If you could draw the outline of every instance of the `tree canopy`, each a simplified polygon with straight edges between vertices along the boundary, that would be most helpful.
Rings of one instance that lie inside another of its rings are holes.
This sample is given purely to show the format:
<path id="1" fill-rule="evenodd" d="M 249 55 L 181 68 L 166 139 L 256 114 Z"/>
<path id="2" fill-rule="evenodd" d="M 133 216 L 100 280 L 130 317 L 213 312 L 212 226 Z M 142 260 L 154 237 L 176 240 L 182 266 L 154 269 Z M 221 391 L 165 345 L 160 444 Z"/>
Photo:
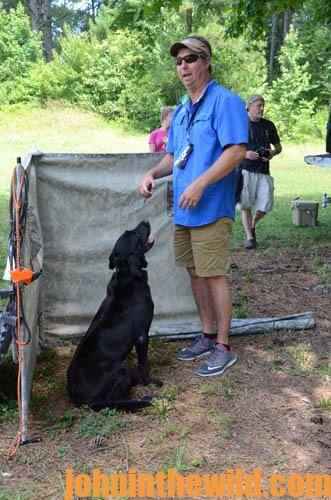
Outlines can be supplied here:
<path id="1" fill-rule="evenodd" d="M 89 107 L 112 119 L 125 121 L 146 130 L 158 125 L 161 105 L 176 105 L 184 90 L 177 77 L 175 67 L 168 48 L 175 39 L 181 39 L 191 33 L 198 33 L 208 38 L 213 47 L 213 76 L 222 84 L 245 97 L 254 90 L 263 93 L 268 103 L 269 115 L 274 118 L 285 136 L 290 138 L 307 133 L 316 135 L 317 131 L 315 116 L 329 103 L 330 55 L 330 4 L 321 0 L 284 0 L 261 2 L 257 0 L 201 0 L 193 2 L 186 0 L 92 0 L 82 5 L 75 0 L 62 3 L 49 0 L 25 0 L 24 4 L 11 0 L 0 1 L 0 102 L 17 102 L 30 100 L 63 99 Z"/>

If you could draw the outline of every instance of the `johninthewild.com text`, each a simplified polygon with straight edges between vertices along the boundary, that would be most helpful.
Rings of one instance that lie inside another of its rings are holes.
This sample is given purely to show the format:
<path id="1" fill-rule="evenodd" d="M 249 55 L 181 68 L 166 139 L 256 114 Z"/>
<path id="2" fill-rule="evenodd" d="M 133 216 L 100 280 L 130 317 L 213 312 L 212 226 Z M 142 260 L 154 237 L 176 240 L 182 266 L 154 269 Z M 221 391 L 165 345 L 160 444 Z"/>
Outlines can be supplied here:
<path id="1" fill-rule="evenodd" d="M 246 473 L 241 469 L 228 470 L 222 473 L 181 474 L 172 469 L 166 472 L 142 473 L 130 468 L 128 473 L 105 473 L 98 469 L 93 469 L 90 474 L 76 473 L 74 469 L 66 469 L 65 488 L 65 500 L 70 500 L 76 497 L 92 497 L 105 498 L 110 497 L 157 498 L 212 497 L 226 497 L 231 498 L 246 497 L 265 498 L 300 497 L 323 498 L 331 497 L 331 475 L 319 473 L 291 474 L 274 474 L 267 478 L 263 478 L 263 469 L 256 469 L 251 473 Z"/>

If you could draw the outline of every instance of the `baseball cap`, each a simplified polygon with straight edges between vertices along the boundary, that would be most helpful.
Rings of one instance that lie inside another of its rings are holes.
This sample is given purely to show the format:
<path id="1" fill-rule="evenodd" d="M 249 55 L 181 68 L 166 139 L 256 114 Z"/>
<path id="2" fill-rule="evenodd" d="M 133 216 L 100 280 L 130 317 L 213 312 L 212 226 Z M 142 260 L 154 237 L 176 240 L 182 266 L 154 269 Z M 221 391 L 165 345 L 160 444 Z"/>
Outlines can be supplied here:
<path id="1" fill-rule="evenodd" d="M 179 42 L 175 42 L 170 48 L 170 54 L 174 57 L 176 57 L 178 52 L 181 48 L 187 48 L 198 54 L 202 55 L 206 58 L 210 58 L 212 54 L 212 50 L 210 45 L 208 41 L 202 37 L 198 36 L 191 36 L 187 37 Z"/>

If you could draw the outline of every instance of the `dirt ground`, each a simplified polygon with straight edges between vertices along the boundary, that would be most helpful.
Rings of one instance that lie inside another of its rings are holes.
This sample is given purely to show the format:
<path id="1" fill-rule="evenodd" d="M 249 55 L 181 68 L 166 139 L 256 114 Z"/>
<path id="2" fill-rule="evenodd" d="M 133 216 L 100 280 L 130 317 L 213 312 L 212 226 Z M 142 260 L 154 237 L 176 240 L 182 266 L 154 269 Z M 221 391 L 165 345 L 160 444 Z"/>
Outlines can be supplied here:
<path id="1" fill-rule="evenodd" d="M 293 248 L 255 250 L 253 260 L 251 251 L 238 250 L 232 254 L 229 276 L 236 314 L 240 316 L 277 316 L 308 311 L 314 311 L 317 327 L 309 330 L 287 331 L 232 337 L 232 347 L 238 357 L 238 362 L 221 377 L 202 379 L 194 374 L 198 362 L 179 362 L 174 355 L 187 341 L 169 343 L 158 340 L 151 342 L 150 357 L 153 373 L 165 382 L 162 389 L 137 388 L 139 394 L 153 392 L 159 398 L 152 407 L 135 414 L 104 413 L 95 414 L 87 409 L 75 410 L 68 400 L 65 387 L 65 373 L 74 349 L 64 348 L 42 355 L 36 369 L 31 410 L 30 427 L 32 436 L 40 438 L 40 442 L 19 448 L 13 460 L 0 459 L 1 500 L 12 498 L 64 498 L 65 469 L 74 468 L 76 473 L 88 473 L 96 467 L 106 474 L 131 469 L 141 472 L 166 471 L 172 467 L 182 474 L 197 473 L 219 473 L 240 468 L 248 473 L 258 467 L 262 468 L 264 477 L 277 473 L 330 473 L 330 375 L 330 288 L 326 285 L 327 261 L 330 256 L 325 245 L 316 245 L 308 249 Z M 6 446 L 16 431 L 16 417 L 1 419 L 0 447 Z"/>

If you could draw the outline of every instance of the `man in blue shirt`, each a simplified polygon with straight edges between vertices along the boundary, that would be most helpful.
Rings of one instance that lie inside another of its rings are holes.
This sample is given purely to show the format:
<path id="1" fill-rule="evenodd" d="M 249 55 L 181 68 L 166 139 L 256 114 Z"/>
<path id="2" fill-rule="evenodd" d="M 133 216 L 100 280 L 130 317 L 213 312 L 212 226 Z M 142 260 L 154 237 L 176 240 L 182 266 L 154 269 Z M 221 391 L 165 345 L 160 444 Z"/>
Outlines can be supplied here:
<path id="1" fill-rule="evenodd" d="M 156 179 L 173 173 L 174 195 L 174 248 L 176 265 L 186 267 L 191 280 L 192 289 L 201 322 L 202 333 L 196 337 L 193 343 L 177 353 L 177 359 L 186 361 L 208 356 L 207 361 L 200 366 L 196 373 L 201 376 L 212 376 L 222 374 L 226 368 L 235 363 L 236 357 L 229 346 L 229 333 L 232 311 L 232 300 L 225 274 L 228 246 L 235 214 L 235 168 L 245 157 L 248 134 L 248 120 L 244 103 L 239 97 L 215 82 L 211 76 L 211 60 L 212 52 L 209 42 L 200 36 L 191 36 L 171 45 L 170 52 L 175 59 L 178 75 L 188 93 L 188 98 L 179 105 L 174 114 L 169 134 L 166 156 L 145 175 L 140 185 L 141 194 L 147 198 L 153 194 Z"/>

